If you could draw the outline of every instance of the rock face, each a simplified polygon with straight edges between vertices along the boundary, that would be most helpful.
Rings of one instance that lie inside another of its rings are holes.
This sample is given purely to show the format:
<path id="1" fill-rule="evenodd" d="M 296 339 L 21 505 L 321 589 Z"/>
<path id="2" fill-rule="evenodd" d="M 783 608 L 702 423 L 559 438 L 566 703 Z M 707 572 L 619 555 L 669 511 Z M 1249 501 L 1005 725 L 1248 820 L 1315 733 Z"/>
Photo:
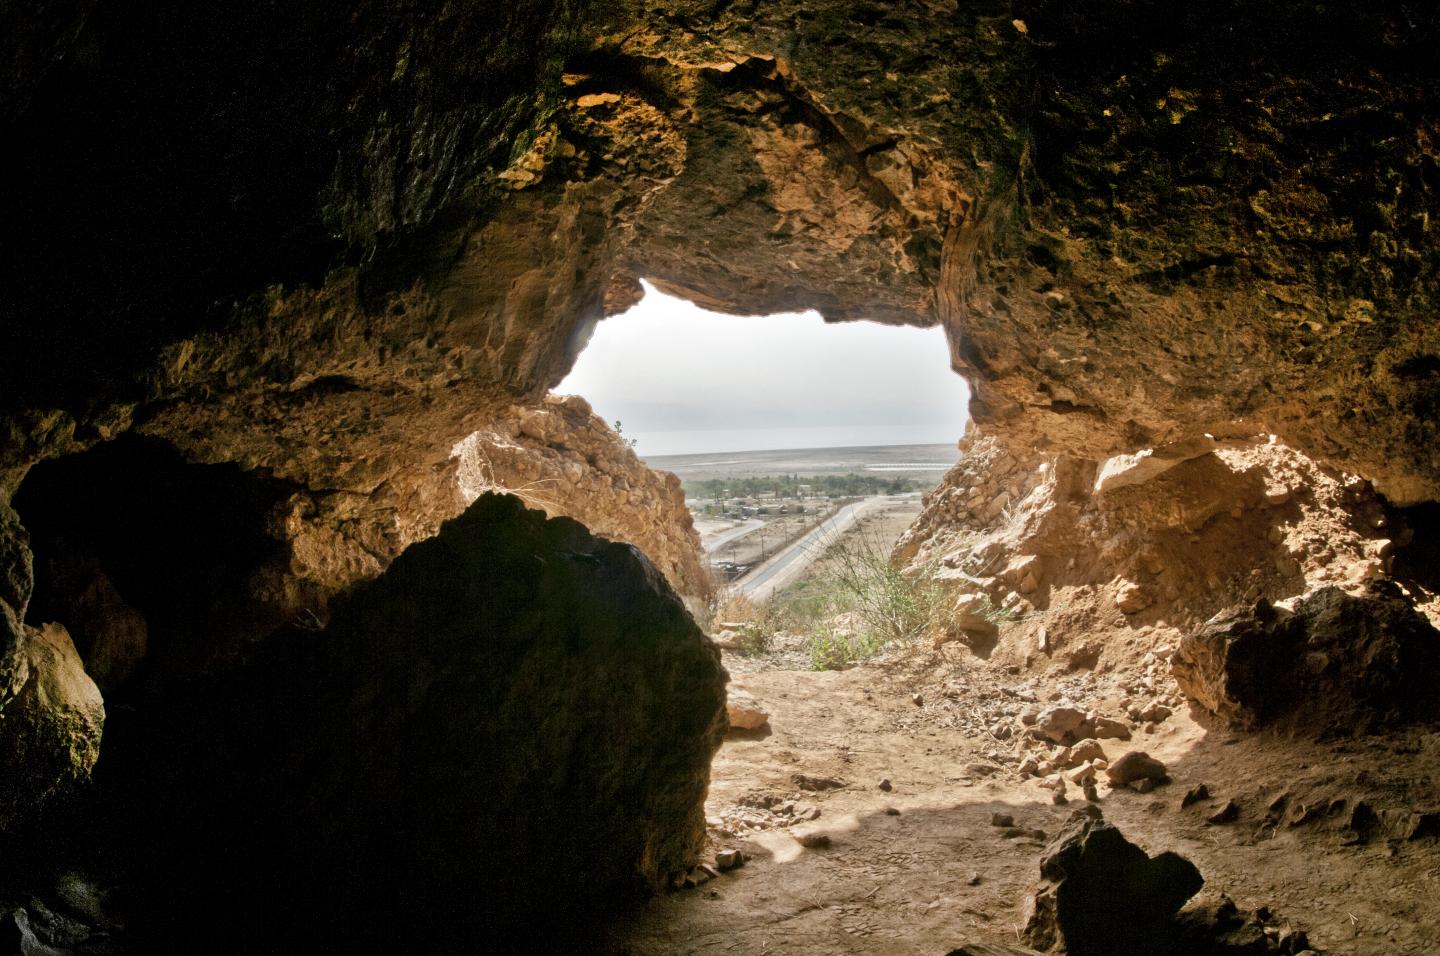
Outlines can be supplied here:
<path id="1" fill-rule="evenodd" d="M 492 426 L 467 438 L 458 449 L 460 487 L 468 502 L 485 491 L 502 490 L 518 495 L 530 506 L 580 521 L 595 534 L 635 545 L 661 570 L 678 593 L 692 601 L 704 602 L 714 589 L 701 555 L 700 544 L 677 476 L 648 468 L 618 434 L 596 415 L 585 400 L 576 396 L 551 397 L 534 407 L 516 407 Z"/>
<path id="2" fill-rule="evenodd" d="M 1202 888 L 1205 881 L 1192 863 L 1170 851 L 1151 857 L 1129 841 L 1114 826 L 1077 811 L 1048 849 L 1041 863 L 1041 885 L 1030 902 L 1024 932 L 1025 941 L 1039 950 L 1065 953 L 1069 956 L 1109 956 L 1118 952 L 1155 956 L 1177 952 L 1173 919 L 1185 902 Z"/>
<path id="3" fill-rule="evenodd" d="M 1362 733 L 1396 720 L 1435 716 L 1438 705 L 1432 690 L 1440 671 L 1440 634 L 1393 584 L 1379 581 L 1359 597 L 1328 587 L 1295 602 L 1293 612 L 1262 601 L 1251 608 L 1221 614 L 1181 641 L 1172 662 L 1174 676 L 1191 703 L 1194 717 L 1210 726 L 1247 730 L 1278 724 L 1302 733 Z"/>
<path id="4" fill-rule="evenodd" d="M 6 679 L 0 685 L 0 836 L 15 833 L 32 821 L 55 799 L 66 797 L 87 780 L 98 757 L 105 720 L 104 702 L 94 682 L 88 677 L 66 631 L 55 624 L 36 629 L 20 623 L 7 605 L 0 601 L 0 674 Z"/>
<path id="5" fill-rule="evenodd" d="M 1033 452 L 976 428 L 961 443 L 962 458 L 927 497 L 920 518 L 901 540 L 895 557 L 956 592 L 953 626 L 964 630 L 985 619 L 1000 627 L 995 653 L 1032 661 L 1080 661 L 1128 653 L 1129 639 L 1147 634 L 1149 646 L 1172 641 L 1226 608 L 1261 597 L 1286 598 L 1334 584 L 1356 593 L 1392 568 L 1396 548 L 1411 535 L 1365 482 L 1324 468 L 1289 447 L 1267 438 L 1197 443 L 1140 456 L 1138 461 L 1164 463 L 1142 468 L 1108 462 L 1098 464 Z M 1082 642 L 1108 634 L 1088 652 Z M 1003 495 L 1004 509 L 992 506 Z"/>
<path id="6" fill-rule="evenodd" d="M 163 890 L 156 903 L 193 886 L 195 896 L 138 919 L 141 943 L 183 938 L 225 952 L 250 952 L 278 933 L 316 945 L 414 946 L 431 951 L 465 951 L 512 930 L 544 931 L 558 905 L 577 922 L 591 904 L 629 899 L 694 863 L 704 840 L 703 802 L 711 758 L 726 728 L 724 678 L 717 655 L 657 571 L 630 546 L 600 541 L 569 519 L 548 519 L 509 496 L 485 495 L 433 539 L 409 549 L 381 577 L 344 599 L 325 633 L 272 642 L 248 665 L 169 703 L 114 746 L 107 791 L 137 837 L 135 880 Z"/>

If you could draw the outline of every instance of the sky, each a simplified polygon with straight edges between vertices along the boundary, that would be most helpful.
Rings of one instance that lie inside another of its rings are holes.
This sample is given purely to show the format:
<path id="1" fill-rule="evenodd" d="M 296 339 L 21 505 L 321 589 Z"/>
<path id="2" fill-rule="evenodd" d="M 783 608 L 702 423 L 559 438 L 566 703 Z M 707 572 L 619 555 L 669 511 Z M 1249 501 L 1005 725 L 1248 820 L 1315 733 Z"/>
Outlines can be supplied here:
<path id="1" fill-rule="evenodd" d="M 950 370 L 943 330 L 888 326 L 863 321 L 827 324 L 814 312 L 747 317 L 716 314 L 659 292 L 647 284 L 645 298 L 631 310 L 599 323 L 571 373 L 554 391 L 584 396 L 607 422 L 621 421 L 624 437 L 636 439 L 641 456 L 751 450 L 956 442 L 963 432 L 969 394 L 962 379 Z"/>

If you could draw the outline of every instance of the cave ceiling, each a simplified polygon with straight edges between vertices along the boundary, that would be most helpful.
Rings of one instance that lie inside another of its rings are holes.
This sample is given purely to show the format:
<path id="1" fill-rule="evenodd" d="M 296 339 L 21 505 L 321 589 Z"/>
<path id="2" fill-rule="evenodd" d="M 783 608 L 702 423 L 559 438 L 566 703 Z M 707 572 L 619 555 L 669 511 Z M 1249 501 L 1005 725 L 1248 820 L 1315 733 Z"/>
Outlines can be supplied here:
<path id="1" fill-rule="evenodd" d="M 5 272 L 0 302 L 0 487 L 11 493 L 29 465 L 132 429 L 170 442 L 195 461 L 231 463 L 320 491 L 373 497 L 417 482 L 500 408 L 537 399 L 564 376 L 591 324 L 635 301 L 638 275 L 716 310 L 756 313 L 815 307 L 829 319 L 945 325 L 955 368 L 973 384 L 972 417 L 1030 445 L 1090 460 L 1199 434 L 1274 432 L 1323 461 L 1363 475 L 1398 504 L 1440 499 L 1440 282 L 1436 217 L 1440 13 L 1421 3 L 1362 3 L 960 2 L 467 2 L 354 0 L 294 6 L 57 1 L 26 4 L 0 40 Z"/>

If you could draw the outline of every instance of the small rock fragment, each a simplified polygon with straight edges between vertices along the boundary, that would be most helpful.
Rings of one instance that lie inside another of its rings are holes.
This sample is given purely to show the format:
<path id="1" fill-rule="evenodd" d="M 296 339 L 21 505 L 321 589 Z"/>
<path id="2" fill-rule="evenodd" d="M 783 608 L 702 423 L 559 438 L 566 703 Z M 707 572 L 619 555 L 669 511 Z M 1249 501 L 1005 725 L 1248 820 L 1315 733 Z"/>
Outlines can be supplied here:
<path id="1" fill-rule="evenodd" d="M 1011 814 L 997 813 L 992 814 L 990 825 L 994 827 L 1008 828 L 1014 826 L 1014 819 Z"/>
<path id="2" fill-rule="evenodd" d="M 1127 581 L 1121 585 L 1116 594 L 1115 601 L 1116 606 L 1125 614 L 1138 613 L 1151 605 L 1151 598 L 1145 588 L 1137 583 Z"/>
<path id="3" fill-rule="evenodd" d="M 810 832 L 808 833 L 800 834 L 796 836 L 797 841 L 804 847 L 812 849 L 825 848 L 831 846 L 831 838 L 829 834 L 822 832 Z"/>
<path id="4" fill-rule="evenodd" d="M 812 791 L 824 791 L 843 788 L 849 786 L 847 782 L 838 778 L 799 773 L 791 774 L 791 782 L 801 790 Z"/>
<path id="5" fill-rule="evenodd" d="M 1168 707 L 1155 701 L 1140 712 L 1140 718 L 1142 721 L 1158 723 L 1162 722 L 1172 715 L 1173 711 Z"/>
<path id="6" fill-rule="evenodd" d="M 967 885 L 974 886 L 979 885 L 982 881 L 982 876 L 978 871 L 972 873 L 967 881 Z"/>
<path id="7" fill-rule="evenodd" d="M 1084 780 L 1082 784 L 1082 788 L 1085 799 L 1091 803 L 1099 802 L 1099 798 L 1094 777 L 1092 776 Z"/>
<path id="8" fill-rule="evenodd" d="M 892 791 L 892 784 L 889 778 L 884 778 L 879 782 L 878 787 L 881 791 L 888 792 Z"/>
<path id="9" fill-rule="evenodd" d="M 1182 798 L 1181 803 L 1182 810 L 1198 802 L 1209 799 L 1211 795 L 1206 784 L 1201 783 L 1190 789 Z"/>
<path id="10" fill-rule="evenodd" d="M 1226 802 L 1221 808 L 1207 818 L 1207 822 L 1218 825 L 1232 822 L 1238 818 L 1240 809 L 1233 799 Z"/>
<path id="11" fill-rule="evenodd" d="M 1167 779 L 1167 772 L 1163 763 L 1140 751 L 1130 751 L 1112 763 L 1105 772 L 1112 786 L 1118 787 L 1125 786 L 1143 778 L 1161 782 Z"/>
<path id="12" fill-rule="evenodd" d="M 720 851 L 716 854 L 716 866 L 721 872 L 725 872 L 742 867 L 745 861 L 743 853 L 738 849 L 728 848 Z"/>
<path id="13" fill-rule="evenodd" d="M 1120 720 L 1102 717 L 1097 717 L 1094 721 L 1094 738 L 1099 739 L 1109 739 L 1130 740 L 1132 735 L 1129 726 Z"/>
<path id="14" fill-rule="evenodd" d="M 726 708 L 730 726 L 737 729 L 748 730 L 758 730 L 768 723 L 769 715 L 748 692 L 731 687 L 728 692 Z"/>
<path id="15" fill-rule="evenodd" d="M 792 815 L 796 820 L 805 821 L 818 819 L 822 815 L 820 808 L 812 804 L 804 803 L 795 804 Z"/>
<path id="16" fill-rule="evenodd" d="M 893 806 L 886 806 L 883 811 L 885 815 L 894 816 L 901 815 L 901 811 L 897 808 Z"/>
<path id="17" fill-rule="evenodd" d="M 1038 715 L 1035 725 L 1036 732 L 1056 743 L 1067 744 L 1082 738 L 1081 730 L 1087 727 L 1087 715 L 1075 707 L 1058 706 L 1046 709 Z"/>
<path id="18" fill-rule="evenodd" d="M 1094 739 L 1084 739 L 1069 749 L 1067 759 L 1069 766 L 1077 766 L 1088 761 L 1108 758 L 1100 744 Z"/>
<path id="19" fill-rule="evenodd" d="M 913 704 L 917 706 L 923 706 L 924 702 L 924 698 L 922 694 L 916 691 L 911 697 Z"/>

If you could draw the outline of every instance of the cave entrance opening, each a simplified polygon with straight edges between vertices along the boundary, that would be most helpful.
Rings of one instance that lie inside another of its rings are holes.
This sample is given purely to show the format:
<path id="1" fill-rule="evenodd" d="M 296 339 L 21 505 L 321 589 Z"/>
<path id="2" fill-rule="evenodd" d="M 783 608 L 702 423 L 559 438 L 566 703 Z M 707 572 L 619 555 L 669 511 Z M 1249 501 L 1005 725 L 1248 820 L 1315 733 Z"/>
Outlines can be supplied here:
<path id="1" fill-rule="evenodd" d="M 950 369 L 943 330 L 863 322 L 828 323 L 815 311 L 751 316 L 718 314 L 645 283 L 640 303 L 582 333 L 588 340 L 572 372 L 554 391 L 583 396 L 594 411 L 647 466 L 679 476 L 685 507 L 672 512 L 682 544 L 698 535 L 708 592 L 701 618 L 724 641 L 738 638 L 784 659 L 823 668 L 840 666 L 922 631 L 930 595 L 916 595 L 889 562 L 893 546 L 919 513 L 921 498 L 958 459 L 956 440 L 964 431 L 969 394 L 964 380 Z M 836 643 L 833 618 L 866 618 L 859 631 Z M 790 637 L 775 646 L 776 632 Z"/>

